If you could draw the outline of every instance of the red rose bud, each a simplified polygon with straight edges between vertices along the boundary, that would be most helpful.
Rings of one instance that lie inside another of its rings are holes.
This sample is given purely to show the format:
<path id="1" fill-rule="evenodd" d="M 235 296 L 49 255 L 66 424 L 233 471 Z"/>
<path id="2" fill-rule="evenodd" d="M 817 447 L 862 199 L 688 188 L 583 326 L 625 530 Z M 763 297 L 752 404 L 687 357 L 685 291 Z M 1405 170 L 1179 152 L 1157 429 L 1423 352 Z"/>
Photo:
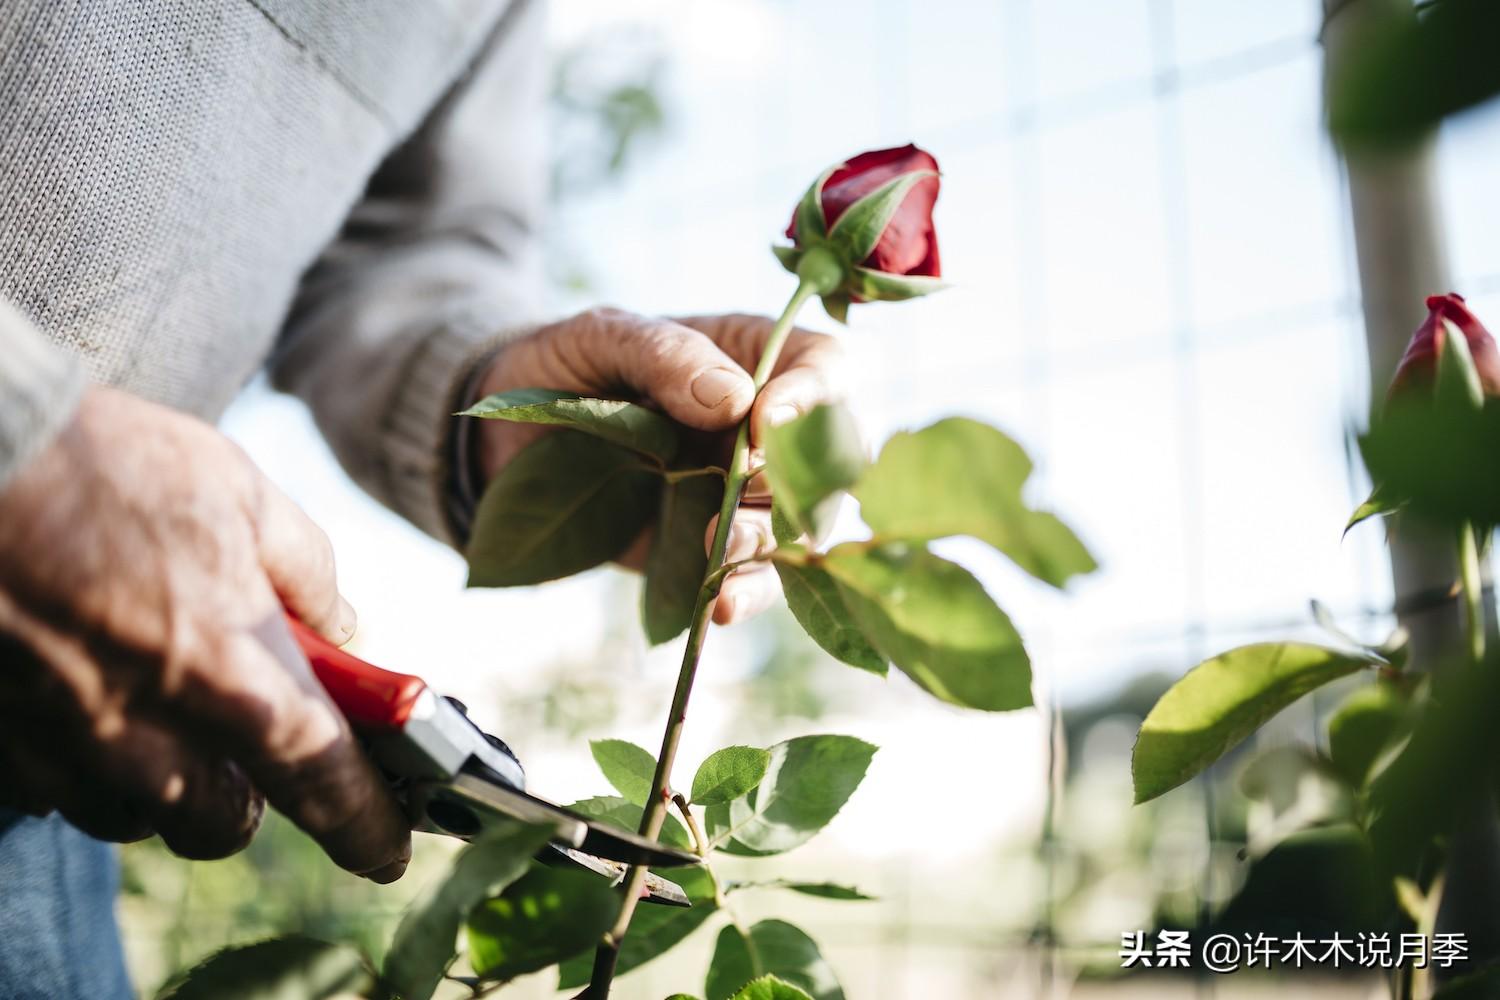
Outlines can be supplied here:
<path id="1" fill-rule="evenodd" d="M 794 246 L 773 248 L 784 267 L 818 290 L 830 315 L 843 321 L 850 301 L 897 300 L 924 295 L 942 288 L 936 235 L 931 214 L 941 186 L 935 157 L 913 145 L 897 148 L 866 152 L 826 171 L 806 192 L 786 232 Z"/>
<path id="2" fill-rule="evenodd" d="M 1414 335 L 1397 367 L 1388 392 L 1388 400 L 1418 392 L 1431 393 L 1437 379 L 1450 327 L 1462 332 L 1472 363 L 1472 369 L 1484 396 L 1500 396 L 1500 352 L 1493 337 L 1467 307 L 1463 298 L 1455 293 L 1427 297 L 1428 317 Z"/>

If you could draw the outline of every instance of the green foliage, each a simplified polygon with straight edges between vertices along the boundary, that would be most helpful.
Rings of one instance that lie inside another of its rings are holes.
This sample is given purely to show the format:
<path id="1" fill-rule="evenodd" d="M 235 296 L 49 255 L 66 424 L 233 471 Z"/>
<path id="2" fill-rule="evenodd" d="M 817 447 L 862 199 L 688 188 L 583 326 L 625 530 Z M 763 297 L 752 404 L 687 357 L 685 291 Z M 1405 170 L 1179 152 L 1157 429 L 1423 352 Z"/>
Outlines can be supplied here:
<path id="1" fill-rule="evenodd" d="M 921 548 L 900 544 L 873 547 L 858 542 L 834 547 L 820 563 L 837 582 L 840 593 L 871 645 L 931 694 L 955 705 L 994 711 L 1022 708 L 1032 705 L 1030 660 L 1010 620 L 968 571 Z"/>
<path id="2" fill-rule="evenodd" d="M 825 239 L 827 235 L 827 225 L 822 206 L 822 191 L 827 181 L 843 164 L 837 164 L 826 169 L 809 187 L 800 200 L 795 213 L 795 229 L 798 243 L 803 246 L 810 246 Z M 791 269 L 795 274 L 795 265 Z"/>
<path id="3" fill-rule="evenodd" d="M 781 560 L 775 563 L 789 610 L 810 638 L 825 651 L 842 662 L 884 676 L 888 670 L 887 659 L 871 645 L 849 608 L 834 578 L 818 566 Z"/>
<path id="4" fill-rule="evenodd" d="M 678 431 L 671 420 L 640 405 L 624 401 L 581 397 L 575 393 L 533 388 L 525 388 L 490 395 L 457 415 L 572 428 L 665 462 L 673 458 L 678 446 Z"/>
<path id="5" fill-rule="evenodd" d="M 643 806 L 649 794 L 656 767 L 656 760 L 648 751 L 630 742 L 616 739 L 602 739 L 590 741 L 591 754 L 607 780 L 626 800 L 638 806 Z"/>
<path id="6" fill-rule="evenodd" d="M 375 980 L 362 953 L 350 945 L 328 943 L 296 934 L 247 945 L 222 949 L 171 982 L 157 994 L 158 1000 L 316 1000 L 368 989 Z"/>
<path id="7" fill-rule="evenodd" d="M 732 746 L 718 750 L 705 759 L 694 776 L 691 788 L 692 804 L 704 806 L 725 803 L 748 794 L 760 784 L 767 771 L 771 758 L 769 751 L 747 746 Z"/>
<path id="8" fill-rule="evenodd" d="M 1348 58 L 1328 83 L 1329 126 L 1336 137 L 1351 143 L 1400 143 L 1419 137 L 1446 116 L 1490 99 L 1500 91 L 1500 65 L 1494 58 L 1494 40 L 1500 36 L 1500 8 L 1490 0 L 1445 0 L 1431 5 L 1419 19 L 1409 6 L 1388 3 L 1380 9 L 1384 15 L 1359 37 Z"/>
<path id="9" fill-rule="evenodd" d="M 613 796 L 597 796 L 572 803 L 566 807 L 588 818 L 606 823 L 630 832 L 637 832 L 642 818 L 643 808 L 641 803 L 632 802 L 625 798 Z M 663 843 L 685 849 L 691 849 L 692 845 L 686 830 L 671 814 L 667 814 L 658 839 Z"/>
<path id="10" fill-rule="evenodd" d="M 661 493 L 660 510 L 644 572 L 642 619 L 648 640 L 654 644 L 670 641 L 689 627 L 700 587 L 706 574 L 707 556 L 704 540 L 710 520 L 719 511 L 724 487 L 723 478 L 717 474 L 690 476 L 666 483 Z"/>
<path id="11" fill-rule="evenodd" d="M 735 892 L 746 889 L 770 888 L 790 890 L 798 893 L 830 900 L 847 901 L 871 901 L 877 898 L 865 894 L 852 887 L 831 883 L 800 882 L 778 879 L 764 881 L 728 883 L 725 888 L 726 892 Z"/>
<path id="12" fill-rule="evenodd" d="M 673 877 L 688 895 L 693 905 L 689 908 L 658 906 L 643 906 L 637 909 L 618 957 L 617 973 L 622 975 L 669 951 L 705 922 L 716 910 L 712 880 L 708 872 L 700 867 L 675 870 Z M 586 954 L 564 961 L 561 966 L 559 989 L 576 989 L 589 981 L 593 957 Z"/>
<path id="13" fill-rule="evenodd" d="M 1397 398 L 1373 420 L 1369 431 L 1359 442 L 1371 476 L 1390 505 L 1404 505 L 1427 518 L 1448 524 L 1469 521 L 1479 524 L 1500 524 L 1500 465 L 1490 458 L 1500 452 L 1500 405 L 1492 399 L 1478 412 L 1469 406 L 1433 405 L 1423 398 Z"/>
<path id="14" fill-rule="evenodd" d="M 769 974 L 752 982 L 734 996 L 730 1000 L 813 1000 L 800 989 Z"/>
<path id="15" fill-rule="evenodd" d="M 765 435 L 766 473 L 783 515 L 803 533 L 815 538 L 823 533 L 836 510 L 840 492 L 852 487 L 865 469 L 866 459 L 852 415 L 841 405 L 822 405 L 787 423 L 768 429 Z"/>
<path id="16" fill-rule="evenodd" d="M 1313 645 L 1298 643 L 1265 643 L 1236 648 L 1199 664 L 1165 694 L 1143 722 L 1131 762 L 1137 803 L 1145 802 L 1189 780 L 1288 705 L 1323 684 L 1372 665 L 1371 659 Z"/>
<path id="17" fill-rule="evenodd" d="M 1451 834 L 1461 819 L 1492 794 L 1500 756 L 1500 732 L 1493 721 L 1500 702 L 1500 658 L 1492 657 L 1479 665 L 1453 664 L 1434 669 L 1429 693 L 1412 712 L 1411 735 L 1398 752 L 1384 755 L 1372 770 L 1365 789 L 1365 825 L 1380 871 L 1387 876 L 1414 876 L 1431 844 Z"/>
<path id="18" fill-rule="evenodd" d="M 473 531 L 467 547 L 470 586 L 513 586 L 539 583 L 586 570 L 620 554 L 643 529 L 656 508 L 661 479 L 634 452 L 580 432 L 564 430 L 544 436 L 520 452 L 491 481 L 478 504 Z"/>
<path id="19" fill-rule="evenodd" d="M 855 267 L 850 270 L 849 284 L 854 294 L 866 301 L 902 301 L 931 294 L 949 286 L 939 278 L 919 275 L 899 275 L 864 267 Z"/>
<path id="20" fill-rule="evenodd" d="M 757 788 L 744 797 L 706 810 L 707 833 L 712 844 L 728 853 L 752 856 L 781 853 L 808 841 L 836 815 L 862 780 L 877 748 L 857 738 L 839 735 L 819 735 L 794 738 L 772 746 L 766 775 Z"/>
<path id="21" fill-rule="evenodd" d="M 815 942 L 803 931 L 791 924 L 778 920 L 763 920 L 749 929 L 748 940 L 737 926 L 724 927 L 718 938 L 705 985 L 706 1000 L 730 1000 L 753 980 L 766 975 L 773 975 L 802 989 L 815 1000 L 843 1000 L 844 994 L 833 971 L 823 958 Z"/>
<path id="22" fill-rule="evenodd" d="M 1036 577 L 1056 586 L 1095 567 L 1087 551 L 1056 516 L 1029 508 L 1021 497 L 1032 464 L 1004 434 L 970 420 L 950 420 L 892 440 L 871 467 L 846 409 L 823 406 L 766 432 L 767 477 L 775 494 L 771 526 L 781 550 L 772 556 L 794 617 L 820 647 L 845 663 L 883 675 L 892 661 L 932 695 L 958 705 L 999 711 L 1031 705 L 1029 659 L 1016 629 L 970 572 L 927 551 L 926 541 L 969 534 L 988 542 Z M 526 389 L 486 400 L 469 413 L 493 418 L 563 426 L 511 460 L 481 500 L 470 554 L 472 583 L 498 585 L 536 582 L 585 568 L 620 553 L 655 515 L 655 534 L 648 561 L 641 613 L 649 640 L 664 642 L 688 627 L 707 569 L 702 536 L 722 500 L 723 481 L 703 470 L 665 470 L 669 451 L 659 416 L 636 406 Z M 776 854 L 802 845 L 832 820 L 862 780 L 876 748 L 853 737 L 826 735 L 794 738 L 769 748 L 728 747 L 702 762 L 690 792 L 712 848 L 742 857 Z M 576 901 L 536 874 L 474 912 L 469 928 L 476 967 L 484 977 L 503 979 L 546 965 L 598 933 L 608 914 Z M 721 935 L 709 996 L 842 998 L 842 992 L 812 940 L 791 925 L 772 920 Z M 619 952 L 616 974 L 623 974 L 678 944 L 711 915 L 724 899 L 707 870 L 689 870 L 679 880 L 695 904 L 690 908 L 645 907 L 637 911 Z M 655 760 L 648 751 L 617 739 L 591 744 L 599 768 L 622 796 L 600 796 L 572 804 L 575 812 L 629 830 L 637 829 L 654 780 Z M 836 239 L 849 252 L 884 223 L 916 178 L 896 181 L 842 217 Z M 841 493 L 854 490 L 877 537 L 820 553 L 801 544 L 826 532 Z M 828 883 L 771 881 L 755 883 L 831 900 L 867 900 L 858 890 Z M 561 962 L 560 989 L 587 983 L 592 963 L 581 953 Z M 687 830 L 668 814 L 660 836 L 669 845 L 689 847 Z M 800 211 L 805 227 L 823 226 L 815 187 Z M 871 286 L 869 297 L 901 297 L 927 290 Z M 792 269 L 801 265 L 797 249 L 778 254 Z"/>
<path id="23" fill-rule="evenodd" d="M 457 935 L 465 918 L 476 905 L 505 888 L 526 872 L 534 855 L 547 843 L 551 828 L 513 824 L 496 826 L 460 853 L 446 877 L 428 889 L 408 910 L 397 928 L 382 969 L 382 980 L 406 1000 L 429 1000 L 454 954 Z"/>
<path id="24" fill-rule="evenodd" d="M 568 869 L 535 866 L 525 876 L 508 886 L 500 897 L 483 902 L 470 913 L 466 926 L 471 965 L 480 979 L 504 981 L 539 970 L 591 949 L 612 925 L 621 907 L 621 897 L 607 882 L 590 873 Z"/>
<path id="25" fill-rule="evenodd" d="M 1410 730 L 1411 710 L 1407 697 L 1392 683 L 1379 681 L 1357 688 L 1344 699 L 1328 720 L 1328 747 L 1332 763 L 1346 780 L 1356 787 L 1362 785 L 1377 761 L 1392 743 Z"/>
<path id="26" fill-rule="evenodd" d="M 987 542 L 1036 578 L 1060 588 L 1072 577 L 1098 568 L 1090 553 L 1055 515 L 1030 509 L 1021 497 L 1033 465 L 1022 448 L 1000 431 L 971 419 L 949 418 L 914 433 L 898 433 L 887 442 L 879 456 L 854 489 L 864 519 L 880 539 L 917 542 L 964 534 Z"/>
<path id="27" fill-rule="evenodd" d="M 1346 524 L 1344 530 L 1345 534 L 1356 525 L 1372 517 L 1386 515 L 1396 512 L 1401 505 L 1395 499 L 1377 485 L 1366 500 L 1357 507 Z"/>

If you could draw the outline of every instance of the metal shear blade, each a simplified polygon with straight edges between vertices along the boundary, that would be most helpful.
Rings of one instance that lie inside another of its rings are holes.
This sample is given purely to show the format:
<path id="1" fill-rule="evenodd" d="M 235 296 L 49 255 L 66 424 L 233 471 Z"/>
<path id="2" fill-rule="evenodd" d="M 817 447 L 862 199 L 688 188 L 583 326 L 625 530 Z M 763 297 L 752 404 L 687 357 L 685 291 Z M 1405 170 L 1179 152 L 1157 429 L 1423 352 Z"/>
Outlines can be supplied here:
<path id="1" fill-rule="evenodd" d="M 696 855 L 587 818 L 535 796 L 465 772 L 446 782 L 420 782 L 411 787 L 410 802 L 420 810 L 424 823 L 418 828 L 471 840 L 498 818 L 552 826 L 554 833 L 550 850 L 539 856 L 546 863 L 572 863 L 617 882 L 631 864 L 643 864 L 658 867 L 692 866 L 702 861 Z M 690 907 L 686 893 L 675 883 L 648 872 L 644 900 Z"/>

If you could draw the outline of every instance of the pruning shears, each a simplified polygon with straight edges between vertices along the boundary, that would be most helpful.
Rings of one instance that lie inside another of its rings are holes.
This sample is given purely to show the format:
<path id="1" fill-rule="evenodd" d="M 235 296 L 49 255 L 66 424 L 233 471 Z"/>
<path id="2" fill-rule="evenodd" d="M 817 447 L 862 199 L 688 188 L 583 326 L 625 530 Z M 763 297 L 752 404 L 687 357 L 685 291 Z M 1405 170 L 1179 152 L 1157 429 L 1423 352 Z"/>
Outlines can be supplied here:
<path id="1" fill-rule="evenodd" d="M 632 864 L 669 867 L 697 864 L 701 860 L 692 853 L 593 820 L 525 791 L 524 769 L 508 745 L 471 722 L 461 701 L 436 694 L 420 677 L 382 669 L 333 645 L 288 613 L 289 627 L 318 679 L 345 716 L 415 822 L 415 830 L 471 840 L 497 822 L 519 821 L 553 828 L 549 844 L 537 858 L 547 864 L 579 866 L 618 883 Z M 679 885 L 648 872 L 642 900 L 689 907 L 690 901 Z"/>

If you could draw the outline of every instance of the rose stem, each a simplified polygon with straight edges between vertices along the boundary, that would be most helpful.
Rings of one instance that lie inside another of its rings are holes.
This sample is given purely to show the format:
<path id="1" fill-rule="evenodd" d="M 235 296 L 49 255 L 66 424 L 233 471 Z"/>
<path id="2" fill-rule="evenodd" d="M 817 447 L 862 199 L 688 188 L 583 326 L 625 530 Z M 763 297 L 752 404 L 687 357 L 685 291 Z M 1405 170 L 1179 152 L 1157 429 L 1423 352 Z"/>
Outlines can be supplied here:
<path id="1" fill-rule="evenodd" d="M 659 835 L 669 802 L 668 780 L 674 762 L 714 602 L 723 581 L 719 570 L 724 564 L 732 521 L 748 479 L 750 420 L 749 413 L 739 427 L 703 583 L 698 592 L 683 657 L 651 787 L 639 830 L 641 835 L 654 839 Z M 646 865 L 631 867 L 623 884 L 623 905 L 618 918 L 597 949 L 590 985 L 583 995 L 590 1000 L 605 1000 L 608 996 L 620 948 L 634 912 L 647 871 Z M 752 378 L 756 393 L 766 384 L 793 326 L 794 317 L 808 299 L 819 293 L 817 283 L 803 278 L 770 333 Z"/>

